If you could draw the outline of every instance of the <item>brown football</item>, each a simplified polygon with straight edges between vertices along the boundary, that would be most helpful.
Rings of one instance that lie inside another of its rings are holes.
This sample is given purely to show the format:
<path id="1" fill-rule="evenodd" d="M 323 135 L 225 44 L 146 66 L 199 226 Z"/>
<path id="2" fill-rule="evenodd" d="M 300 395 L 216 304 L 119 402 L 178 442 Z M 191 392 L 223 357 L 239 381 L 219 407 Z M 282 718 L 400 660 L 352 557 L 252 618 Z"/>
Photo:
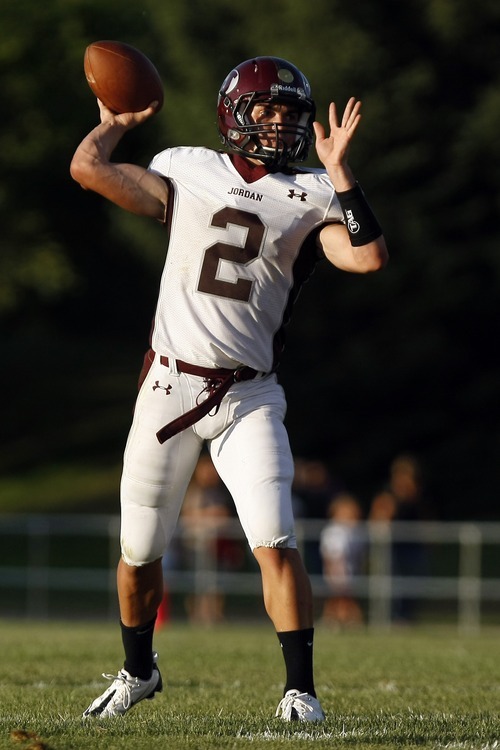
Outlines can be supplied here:
<path id="1" fill-rule="evenodd" d="M 96 97 L 115 113 L 136 112 L 146 109 L 153 101 L 157 101 L 156 112 L 162 108 L 164 98 L 162 82 L 158 71 L 146 55 L 134 47 L 119 41 L 104 40 L 92 43 L 86 49 L 84 57 L 84 70 L 88 84 Z"/>

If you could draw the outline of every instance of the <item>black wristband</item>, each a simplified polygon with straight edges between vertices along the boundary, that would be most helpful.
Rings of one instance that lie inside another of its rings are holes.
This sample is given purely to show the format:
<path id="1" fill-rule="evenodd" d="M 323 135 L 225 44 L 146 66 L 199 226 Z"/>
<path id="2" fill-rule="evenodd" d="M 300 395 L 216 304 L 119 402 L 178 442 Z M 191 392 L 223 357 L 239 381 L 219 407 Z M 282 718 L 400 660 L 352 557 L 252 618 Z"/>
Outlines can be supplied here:
<path id="1" fill-rule="evenodd" d="M 351 243 L 354 246 L 361 246 L 370 242 L 376 239 L 382 235 L 382 230 L 366 199 L 362 190 L 357 182 L 354 187 L 346 191 L 336 193 L 338 199 L 344 216 Z"/>

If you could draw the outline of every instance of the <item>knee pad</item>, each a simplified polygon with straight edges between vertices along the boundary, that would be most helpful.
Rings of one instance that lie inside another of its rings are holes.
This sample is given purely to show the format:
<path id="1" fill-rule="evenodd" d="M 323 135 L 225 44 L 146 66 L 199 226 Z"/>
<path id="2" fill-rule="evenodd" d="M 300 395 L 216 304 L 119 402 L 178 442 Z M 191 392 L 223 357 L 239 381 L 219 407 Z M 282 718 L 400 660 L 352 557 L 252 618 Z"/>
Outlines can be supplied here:
<path id="1" fill-rule="evenodd" d="M 170 540 L 165 533 L 161 510 L 157 508 L 138 506 L 122 510 L 121 535 L 120 540 L 122 557 L 125 563 L 132 566 L 141 566 L 153 562 L 164 555 L 167 545 Z"/>

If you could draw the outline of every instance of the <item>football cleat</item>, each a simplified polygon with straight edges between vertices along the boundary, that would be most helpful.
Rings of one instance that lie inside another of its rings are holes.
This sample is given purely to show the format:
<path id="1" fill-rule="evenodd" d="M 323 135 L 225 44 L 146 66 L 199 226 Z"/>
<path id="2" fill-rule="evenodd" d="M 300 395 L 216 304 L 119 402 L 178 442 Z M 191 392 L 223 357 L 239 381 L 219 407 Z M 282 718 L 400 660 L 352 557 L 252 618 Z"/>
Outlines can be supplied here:
<path id="1" fill-rule="evenodd" d="M 144 680 L 129 674 L 125 669 L 121 669 L 116 676 L 109 674 L 103 673 L 103 677 L 113 682 L 107 690 L 90 704 L 83 714 L 83 718 L 94 717 L 104 718 L 123 715 L 138 702 L 145 699 L 153 699 L 156 692 L 161 692 L 163 687 L 161 675 L 156 663 L 157 657 L 155 652 L 152 675 L 149 680 Z"/>
<path id="2" fill-rule="evenodd" d="M 307 693 L 302 693 L 298 690 L 289 690 L 280 702 L 276 711 L 275 716 L 287 721 L 320 722 L 325 719 L 325 715 L 318 700 Z"/>

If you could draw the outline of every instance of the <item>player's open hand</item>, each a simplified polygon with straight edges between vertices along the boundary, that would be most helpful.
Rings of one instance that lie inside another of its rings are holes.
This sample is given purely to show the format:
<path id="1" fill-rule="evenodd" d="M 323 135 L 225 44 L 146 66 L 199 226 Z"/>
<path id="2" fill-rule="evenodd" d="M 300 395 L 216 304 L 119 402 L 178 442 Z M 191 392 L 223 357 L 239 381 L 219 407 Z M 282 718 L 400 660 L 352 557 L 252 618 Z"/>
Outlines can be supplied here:
<path id="1" fill-rule="evenodd" d="M 326 168 L 346 167 L 350 143 L 359 124 L 361 118 L 360 109 L 362 103 L 351 96 L 346 106 L 339 125 L 336 106 L 333 101 L 329 107 L 329 116 L 330 134 L 326 135 L 325 129 L 321 123 L 315 121 L 313 126 L 316 138 L 316 150 L 319 158 Z"/>

